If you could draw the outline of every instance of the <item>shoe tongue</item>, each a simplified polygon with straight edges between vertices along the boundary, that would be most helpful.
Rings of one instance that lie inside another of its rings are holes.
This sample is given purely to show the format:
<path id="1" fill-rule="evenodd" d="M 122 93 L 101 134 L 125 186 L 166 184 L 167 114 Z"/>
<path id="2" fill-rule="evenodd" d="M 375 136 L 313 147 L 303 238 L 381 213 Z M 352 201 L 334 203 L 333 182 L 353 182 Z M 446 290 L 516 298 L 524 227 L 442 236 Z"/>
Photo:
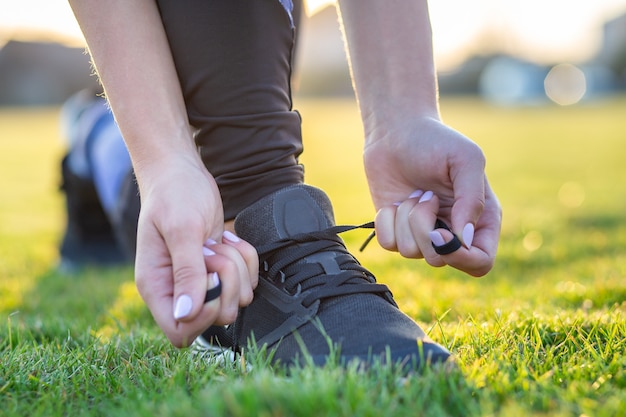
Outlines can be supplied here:
<path id="1" fill-rule="evenodd" d="M 331 204 L 325 193 L 317 188 L 306 185 L 300 184 L 284 188 L 259 200 L 238 214 L 234 223 L 236 234 L 256 247 L 298 234 L 319 231 L 334 226 L 334 217 Z"/>

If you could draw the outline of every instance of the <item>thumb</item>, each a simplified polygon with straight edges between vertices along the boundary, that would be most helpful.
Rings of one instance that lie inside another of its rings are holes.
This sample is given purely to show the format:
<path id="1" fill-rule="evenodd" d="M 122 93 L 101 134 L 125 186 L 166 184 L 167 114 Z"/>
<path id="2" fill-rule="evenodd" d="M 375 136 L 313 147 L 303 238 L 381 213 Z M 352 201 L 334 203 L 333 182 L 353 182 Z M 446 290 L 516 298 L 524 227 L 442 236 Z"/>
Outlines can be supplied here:
<path id="1" fill-rule="evenodd" d="M 454 188 L 454 203 L 451 211 L 452 229 L 456 235 L 460 237 L 463 243 L 467 248 L 471 247 L 474 236 L 475 226 L 483 211 L 485 204 L 485 176 L 483 170 L 478 173 L 474 174 L 467 172 L 457 176 L 453 184 Z"/>
<path id="2" fill-rule="evenodd" d="M 170 253 L 172 264 L 173 286 L 173 316 L 176 321 L 190 321 L 199 313 L 204 303 L 204 299 L 207 288 L 207 272 L 202 251 L 202 237 L 195 238 L 183 233 L 178 233 L 165 241 Z"/>

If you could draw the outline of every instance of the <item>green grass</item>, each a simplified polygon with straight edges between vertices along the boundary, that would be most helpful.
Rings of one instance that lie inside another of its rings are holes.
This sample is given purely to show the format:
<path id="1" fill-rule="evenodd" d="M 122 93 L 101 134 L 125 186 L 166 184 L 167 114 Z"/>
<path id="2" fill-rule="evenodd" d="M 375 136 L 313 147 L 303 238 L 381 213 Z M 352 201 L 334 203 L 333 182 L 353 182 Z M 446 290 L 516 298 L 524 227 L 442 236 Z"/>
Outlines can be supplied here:
<path id="1" fill-rule="evenodd" d="M 402 309 L 418 320 L 434 339 L 449 347 L 457 358 L 458 369 L 401 379 L 393 368 L 379 368 L 366 373 L 353 369 L 303 367 L 288 375 L 265 364 L 262 355 L 246 355 L 251 371 L 240 363 L 225 367 L 200 361 L 187 351 L 170 347 L 136 293 L 130 268 L 90 269 L 69 277 L 56 271 L 57 246 L 64 224 L 58 165 L 64 146 L 58 134 L 57 109 L 0 110 L 0 376 L 0 416 L 117 415 L 164 416 L 418 415 L 447 416 L 626 416 L 626 196 L 625 97 L 608 101 L 572 107 L 495 108 L 473 99 L 443 99 L 442 110 L 445 120 L 480 143 L 487 155 L 490 180 L 503 205 L 505 219 L 497 263 L 490 275 L 476 280 L 448 268 L 434 269 L 419 261 L 407 260 L 371 244 L 359 258 L 393 291 Z M 355 224 L 373 219 L 374 214 L 361 166 L 361 130 L 354 102 L 337 100 L 300 100 L 297 104 L 304 117 L 306 153 L 302 158 L 309 182 L 327 190 L 336 205 L 337 222 Z M 354 251 L 368 233 L 355 231 L 344 237 Z"/>

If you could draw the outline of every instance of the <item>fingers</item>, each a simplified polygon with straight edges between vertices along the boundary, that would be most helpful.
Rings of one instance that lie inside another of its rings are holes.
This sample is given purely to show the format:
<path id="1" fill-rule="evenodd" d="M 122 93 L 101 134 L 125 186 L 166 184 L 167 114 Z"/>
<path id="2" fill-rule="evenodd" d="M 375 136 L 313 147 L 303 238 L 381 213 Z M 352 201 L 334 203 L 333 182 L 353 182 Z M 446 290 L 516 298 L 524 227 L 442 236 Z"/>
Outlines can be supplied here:
<path id="1" fill-rule="evenodd" d="M 377 241 L 384 249 L 392 251 L 397 251 L 397 248 L 395 234 L 395 222 L 397 207 L 395 206 L 386 206 L 377 211 L 375 222 L 375 229 Z"/>
<path id="2" fill-rule="evenodd" d="M 383 207 L 378 211 L 375 222 L 376 228 L 376 235 L 381 246 L 386 249 L 400 252 L 401 255 L 408 258 L 423 258 L 423 253 L 422 248 L 430 245 L 428 238 L 428 231 L 424 234 L 416 234 L 413 229 L 410 223 L 413 221 L 411 213 L 420 205 L 428 202 L 435 197 L 432 191 L 425 191 L 417 190 L 410 195 L 405 201 L 399 202 L 391 206 Z M 438 207 L 438 200 L 434 200 L 437 207 Z M 427 224 L 427 218 L 422 221 Z M 436 213 L 431 217 L 436 218 Z"/>
<path id="3" fill-rule="evenodd" d="M 171 278 L 173 286 L 172 294 L 173 311 L 165 324 L 159 323 L 167 336 L 176 347 L 185 347 L 192 343 L 194 339 L 219 318 L 224 309 L 223 294 L 229 286 L 225 285 L 218 272 L 207 270 L 204 259 L 206 254 L 202 246 L 202 236 L 199 237 L 201 243 L 191 246 L 196 240 L 188 237 L 180 240 L 171 238 L 165 242 L 171 258 Z M 220 297 L 205 303 L 206 292 L 218 287 L 222 288 Z M 162 306 L 154 306 L 152 310 L 164 315 L 167 310 L 164 303 Z"/>
<path id="4" fill-rule="evenodd" d="M 433 193 L 429 191 L 425 193 L 413 207 L 408 214 L 408 219 L 407 226 L 413 237 L 419 247 L 423 257 L 428 264 L 432 266 L 439 267 L 444 266 L 446 263 L 442 257 L 436 253 L 431 236 L 438 218 L 439 206 L 439 198 Z M 443 243 L 444 245 L 452 240 L 454 236 L 449 230 L 441 229 L 436 229 L 435 236 L 442 238 L 436 243 Z"/>
<path id="5" fill-rule="evenodd" d="M 411 230 L 410 224 L 410 213 L 417 204 L 423 199 L 429 200 L 433 193 L 429 191 L 425 193 L 421 191 L 416 191 L 410 195 L 408 199 L 398 205 L 396 213 L 395 230 L 396 246 L 397 244 L 398 252 L 403 256 L 409 258 L 422 258 L 422 253 L 419 244 Z"/>
<path id="6" fill-rule="evenodd" d="M 416 205 L 410 214 L 413 233 L 418 237 L 427 232 L 430 242 L 430 246 L 420 245 L 425 260 L 432 266 L 440 266 L 447 265 L 465 272 L 473 276 L 483 276 L 493 267 L 499 232 L 500 217 L 490 215 L 498 213 L 498 209 L 494 210 L 490 207 L 484 211 L 478 222 L 478 226 L 471 246 L 455 244 L 455 239 L 459 239 L 457 235 L 451 232 L 443 222 L 437 222 L 438 205 L 437 200 L 435 196 L 431 201 Z M 423 238 L 418 238 L 419 242 L 423 242 Z M 494 228 L 495 224 L 499 225 Z"/>
<path id="7" fill-rule="evenodd" d="M 446 240 L 441 233 L 436 229 L 442 229 L 450 231 L 450 229 L 444 222 L 437 218 L 435 225 L 435 230 L 429 232 L 433 247 L 436 253 L 440 255 L 447 255 L 452 253 L 458 250 L 462 245 L 461 241 L 459 239 L 456 235 L 453 235 L 452 239 L 446 242 Z"/>
<path id="8" fill-rule="evenodd" d="M 477 223 L 475 236 L 472 245 L 472 249 L 478 250 L 481 255 L 481 263 L 476 266 L 472 274 L 475 276 L 482 276 L 491 270 L 494 265 L 499 243 L 502 219 L 502 209 L 498 200 L 489 185 L 488 181 L 485 181 L 485 206 L 482 214 Z"/>
<path id="9" fill-rule="evenodd" d="M 382 207 L 378 212 L 375 219 L 376 236 L 381 247 L 388 250 L 400 252 L 403 256 L 411 258 L 422 258 L 421 254 L 412 237 L 408 223 L 408 214 L 417 202 L 418 203 L 424 194 L 423 190 L 416 190 L 407 197 L 406 201 L 397 202 L 390 206 Z M 432 195 L 432 191 L 423 198 L 428 199 Z"/>
<path id="10" fill-rule="evenodd" d="M 173 316 L 176 321 L 192 321 L 200 312 L 203 307 L 205 294 L 207 289 L 207 272 L 202 254 L 202 244 L 203 238 L 200 233 L 189 233 L 189 231 L 199 229 L 190 227 L 178 227 L 162 234 L 171 258 L 173 281 L 173 295 L 174 299 Z"/>
<path id="11" fill-rule="evenodd" d="M 200 265 L 199 272 L 191 278 L 184 278 L 188 281 L 178 279 L 182 284 L 177 293 L 175 288 L 174 263 L 162 234 L 158 230 L 153 223 L 140 216 L 137 245 L 137 255 L 135 265 L 135 277 L 138 290 L 150 310 L 155 321 L 163 331 L 173 345 L 180 347 L 187 346 L 203 330 L 201 324 L 193 320 L 203 308 L 203 292 L 207 292 L 208 276 L 202 257 L 201 243 L 192 250 L 192 263 L 197 259 Z M 188 275 L 191 268 L 179 268 Z M 188 320 L 188 324 L 181 320 Z M 180 257 L 177 262 L 181 262 Z"/>
<path id="12" fill-rule="evenodd" d="M 222 243 L 212 242 L 208 245 L 199 244 L 188 258 L 174 257 L 174 248 L 170 251 L 160 233 L 149 225 L 143 228 L 140 221 L 141 232 L 138 236 L 138 253 L 136 265 L 136 274 L 137 287 L 157 323 L 171 342 L 178 347 L 188 346 L 196 337 L 212 324 L 230 324 L 236 319 L 239 307 L 249 304 L 258 279 L 258 258 L 255 249 L 248 243 L 231 234 L 225 234 Z M 191 269 L 173 266 L 179 262 L 200 262 L 200 272 L 193 276 L 187 275 Z M 205 300 L 207 293 L 212 296 Z"/>
<path id="13" fill-rule="evenodd" d="M 461 240 L 467 249 L 472 246 L 476 225 L 483 211 L 485 204 L 485 185 L 486 181 L 485 170 L 485 160 L 481 150 L 474 143 L 470 149 L 463 153 L 464 160 L 452 161 L 450 171 L 454 192 L 454 200 L 451 212 L 451 227 L 454 232 Z"/>
<path id="14" fill-rule="evenodd" d="M 395 250 L 407 258 L 424 258 L 429 265 L 437 267 L 448 265 L 474 276 L 483 276 L 493 267 L 500 232 L 501 212 L 499 203 L 485 181 L 486 196 L 484 208 L 479 205 L 481 214 L 476 222 L 476 227 L 471 223 L 461 228 L 460 236 L 449 229 L 445 223 L 438 223 L 440 214 L 439 198 L 428 190 L 417 197 L 410 198 L 396 205 L 380 208 L 376 218 L 376 233 L 382 247 L 389 250 Z"/>
<path id="15" fill-rule="evenodd" d="M 248 290 L 256 288 L 258 281 L 259 259 L 256 249 L 252 245 L 236 236 L 235 234 L 229 231 L 225 231 L 223 234 L 223 242 L 234 247 L 239 252 L 245 264 L 246 270 L 248 274 L 249 282 L 242 282 L 242 285 L 245 285 L 245 290 Z"/>
<path id="16" fill-rule="evenodd" d="M 253 290 L 256 286 L 258 281 L 258 257 L 255 249 L 247 242 L 239 238 L 231 232 L 225 231 L 221 244 L 211 240 L 206 241 L 203 249 L 206 269 L 217 274 L 220 278 L 222 288 L 220 297 L 221 308 L 215 320 L 215 324 L 229 324 L 235 320 L 239 308 L 248 305 L 253 299 Z"/>

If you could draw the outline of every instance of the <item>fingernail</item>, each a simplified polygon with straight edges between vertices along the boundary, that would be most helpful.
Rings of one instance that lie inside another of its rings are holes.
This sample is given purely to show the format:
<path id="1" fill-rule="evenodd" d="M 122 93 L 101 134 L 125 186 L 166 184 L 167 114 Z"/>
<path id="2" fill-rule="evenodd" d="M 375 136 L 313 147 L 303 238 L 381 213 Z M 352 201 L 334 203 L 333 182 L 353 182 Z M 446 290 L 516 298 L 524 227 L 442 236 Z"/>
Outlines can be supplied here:
<path id="1" fill-rule="evenodd" d="M 208 285 L 208 289 L 206 293 L 204 303 L 208 303 L 215 300 L 219 298 L 221 294 L 221 286 L 219 278 L 217 272 L 213 272 L 209 274 Z"/>
<path id="2" fill-rule="evenodd" d="M 423 195 L 425 193 L 421 190 L 416 190 L 410 194 L 407 198 L 408 199 L 418 198 L 419 197 Z M 402 201 L 398 201 L 393 203 L 393 205 L 397 207 L 401 205 L 404 202 Z"/>
<path id="3" fill-rule="evenodd" d="M 434 245 L 439 247 L 445 245 L 446 243 L 443 237 L 440 232 L 436 231 L 429 231 L 429 236 L 433 244 Z"/>
<path id="4" fill-rule="evenodd" d="M 463 229 L 462 234 L 463 242 L 465 246 L 469 249 L 471 246 L 473 241 L 475 228 L 473 224 L 471 223 L 467 223 Z"/>
<path id="5" fill-rule="evenodd" d="M 211 256 L 216 254 L 215 252 L 208 248 L 204 246 L 203 245 L 202 251 L 204 256 Z"/>
<path id="6" fill-rule="evenodd" d="M 236 235 L 231 232 L 227 230 L 223 232 L 223 235 L 225 239 L 233 243 L 236 243 L 240 241 L 240 240 Z"/>
<path id="7" fill-rule="evenodd" d="M 421 197 L 424 193 L 422 190 L 417 190 L 415 191 L 409 195 L 408 199 Z"/>
<path id="8" fill-rule="evenodd" d="M 426 191 L 421 197 L 418 202 L 421 203 L 426 202 L 431 200 L 433 196 L 434 195 L 432 191 Z"/>
<path id="9" fill-rule="evenodd" d="M 217 272 L 213 272 L 210 274 L 209 283 L 209 288 L 213 288 L 217 287 L 220 283 L 220 280 L 218 275 Z"/>
<path id="10" fill-rule="evenodd" d="M 208 238 L 204 243 L 205 246 L 208 246 L 213 245 L 217 243 L 216 241 L 210 238 Z"/>
<path id="11" fill-rule="evenodd" d="M 192 298 L 187 295 L 181 295 L 177 300 L 175 305 L 174 312 L 174 316 L 175 320 L 179 320 L 188 316 L 192 309 Z"/>

